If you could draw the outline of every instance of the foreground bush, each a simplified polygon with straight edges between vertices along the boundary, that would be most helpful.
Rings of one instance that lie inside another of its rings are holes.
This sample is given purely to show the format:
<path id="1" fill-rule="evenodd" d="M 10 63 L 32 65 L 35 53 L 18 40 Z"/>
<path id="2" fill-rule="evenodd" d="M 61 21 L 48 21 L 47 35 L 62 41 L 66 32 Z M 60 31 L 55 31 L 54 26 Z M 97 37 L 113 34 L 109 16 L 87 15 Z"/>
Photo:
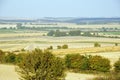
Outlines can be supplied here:
<path id="1" fill-rule="evenodd" d="M 89 69 L 89 65 L 88 58 L 84 56 L 77 54 L 68 54 L 67 56 L 66 54 L 65 61 L 66 67 L 70 69 L 84 70 L 88 70 Z"/>
<path id="2" fill-rule="evenodd" d="M 40 50 L 36 50 L 32 52 L 28 54 L 27 54 L 26 58 L 24 58 L 22 62 L 18 65 L 20 69 L 18 72 L 20 73 L 22 78 L 26 80 L 61 80 L 64 76 L 64 65 L 62 59 L 56 57 L 49 52 L 43 52 Z"/>
<path id="3" fill-rule="evenodd" d="M 5 58 L 5 54 L 1 49 L 0 51 L 0 63 L 3 63 Z"/>
<path id="4" fill-rule="evenodd" d="M 65 63 L 67 68 L 69 69 L 84 70 L 94 71 L 105 72 L 109 71 L 111 67 L 110 65 L 110 61 L 107 59 L 100 56 L 85 56 L 77 54 L 67 54 L 65 58 Z"/>
<path id="5" fill-rule="evenodd" d="M 5 57 L 5 63 L 15 63 L 16 61 L 16 54 L 12 53 L 8 53 Z"/>
<path id="6" fill-rule="evenodd" d="M 107 59 L 100 56 L 92 56 L 89 58 L 90 70 L 97 71 L 106 72 L 110 70 L 111 66 L 110 65 L 110 61 Z"/>
<path id="7" fill-rule="evenodd" d="M 120 58 L 116 63 L 115 61 L 114 68 L 116 72 L 120 72 Z"/>

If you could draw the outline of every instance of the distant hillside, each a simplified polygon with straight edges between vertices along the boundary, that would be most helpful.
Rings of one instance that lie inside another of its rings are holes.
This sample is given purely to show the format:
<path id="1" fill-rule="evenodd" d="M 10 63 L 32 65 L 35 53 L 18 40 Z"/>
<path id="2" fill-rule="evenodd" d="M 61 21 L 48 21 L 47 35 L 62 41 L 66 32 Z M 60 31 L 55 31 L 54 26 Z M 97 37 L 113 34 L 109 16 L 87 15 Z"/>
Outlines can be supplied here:
<path id="1" fill-rule="evenodd" d="M 64 23 L 69 23 L 84 24 L 105 24 L 112 23 L 116 23 L 120 24 L 120 18 L 79 18 L 65 17 L 58 18 L 48 17 L 44 17 L 46 18 L 36 19 L 14 19 L 0 18 L 0 22 L 2 23 L 7 22 L 14 22 L 12 23 L 17 22 L 30 22 L 45 23 L 57 23 L 55 22 Z"/>

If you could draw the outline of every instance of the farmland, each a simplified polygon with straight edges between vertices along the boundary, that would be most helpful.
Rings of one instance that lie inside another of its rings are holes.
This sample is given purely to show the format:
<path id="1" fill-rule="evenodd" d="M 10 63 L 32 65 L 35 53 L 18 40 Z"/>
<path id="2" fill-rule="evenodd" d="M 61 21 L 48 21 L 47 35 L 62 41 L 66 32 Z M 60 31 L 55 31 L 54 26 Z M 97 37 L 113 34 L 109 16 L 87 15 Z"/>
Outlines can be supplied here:
<path id="1" fill-rule="evenodd" d="M 0 24 L 0 26 L 2 26 L 0 30 L 0 49 L 6 52 L 10 53 L 19 54 L 28 52 L 37 48 L 44 50 L 50 48 L 48 47 L 52 46 L 52 49 L 48 50 L 56 57 L 64 58 L 67 54 L 74 54 L 87 55 L 91 55 L 93 56 L 98 55 L 109 59 L 110 60 L 110 64 L 112 67 L 111 69 L 113 69 L 113 65 L 119 58 L 120 56 L 120 34 L 119 32 L 120 28 L 120 24 L 114 23 L 116 24 L 111 23 L 107 24 L 85 24 L 67 23 L 44 23 L 40 24 L 32 23 L 22 23 L 22 25 L 18 27 L 18 23 L 16 23 L 8 25 L 8 23 L 4 24 Z M 0 79 L 8 80 L 19 80 L 19 76 L 16 72 L 16 65 L 12 64 L 13 65 L 7 64 L 0 64 Z M 81 36 L 83 35 L 76 36 L 58 36 L 60 37 L 53 36 L 49 36 L 47 35 L 50 30 L 59 30 L 67 33 L 72 30 L 74 31 L 76 30 L 80 30 L 83 32 L 87 32 L 100 34 L 101 35 L 93 36 Z M 65 80 L 88 80 L 100 75 L 89 74 L 83 73 L 78 73 L 72 72 L 68 70 L 67 72 L 66 70 L 66 75 Z M 68 45 L 68 48 L 66 49 L 58 49 L 58 46 L 62 46 L 63 45 Z M 100 47 L 96 47 L 95 48 L 94 43 L 99 43 L 100 45 Z M 12 73 L 7 77 L 5 79 L 5 77 L 7 73 Z"/>
<path id="2" fill-rule="evenodd" d="M 114 46 L 116 42 L 117 43 L 120 43 L 120 40 L 118 39 L 110 38 L 106 38 L 90 37 L 84 37 L 80 36 L 72 37 L 53 37 L 41 36 L 42 33 L 25 33 L 15 34 L 11 33 L 13 34 L 1 34 L 0 39 L 0 48 L 4 50 L 9 50 L 9 48 L 16 50 L 17 49 L 22 49 L 29 45 L 34 44 L 37 46 L 38 46 L 43 49 L 48 48 L 46 47 L 53 46 L 55 50 L 57 45 L 68 44 L 69 46 L 69 48 L 81 48 L 90 47 L 94 47 L 94 43 L 97 42 L 101 43 L 102 46 Z"/>

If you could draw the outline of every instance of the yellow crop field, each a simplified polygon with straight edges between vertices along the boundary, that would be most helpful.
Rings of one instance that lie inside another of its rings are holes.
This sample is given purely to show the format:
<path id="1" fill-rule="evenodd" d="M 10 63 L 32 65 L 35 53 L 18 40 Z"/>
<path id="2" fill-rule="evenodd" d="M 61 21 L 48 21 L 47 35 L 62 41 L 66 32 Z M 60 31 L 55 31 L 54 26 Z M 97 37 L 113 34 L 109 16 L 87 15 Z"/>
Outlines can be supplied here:
<path id="1" fill-rule="evenodd" d="M 53 54 L 57 55 L 61 55 L 62 56 L 68 54 L 73 54 L 77 53 L 81 54 L 86 53 L 84 54 L 88 53 L 92 53 L 105 52 L 111 52 L 120 51 L 120 46 L 115 46 L 111 47 L 96 47 L 88 48 L 74 49 L 63 49 L 55 50 L 51 51 L 53 52 Z"/>

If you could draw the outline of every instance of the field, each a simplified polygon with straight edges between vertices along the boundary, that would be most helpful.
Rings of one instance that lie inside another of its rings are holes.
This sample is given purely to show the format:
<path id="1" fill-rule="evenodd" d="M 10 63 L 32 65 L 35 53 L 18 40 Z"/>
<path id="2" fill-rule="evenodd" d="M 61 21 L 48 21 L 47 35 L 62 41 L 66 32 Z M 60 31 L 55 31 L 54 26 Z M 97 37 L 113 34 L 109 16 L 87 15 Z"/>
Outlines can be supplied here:
<path id="1" fill-rule="evenodd" d="M 54 54 L 54 55 L 59 57 L 63 57 L 67 54 L 73 54 L 78 53 L 82 55 L 99 55 L 109 59 L 111 61 L 111 65 L 113 65 L 120 57 L 120 38 L 110 38 L 96 37 L 74 36 L 58 37 L 42 36 L 47 34 L 47 31 L 43 31 L 25 30 L 0 30 L 0 49 L 4 51 L 17 51 L 15 50 L 21 51 L 21 49 L 30 50 L 34 50 L 32 49 L 38 48 L 43 49 L 43 50 L 48 48 L 49 46 L 53 46 L 53 50 L 50 51 Z M 15 65 L 12 65 L 0 64 L 0 80 L 19 80 L 19 76 L 15 71 Z M 94 78 L 94 77 L 98 75 L 86 74 L 76 73 L 70 72 L 66 72 L 67 74 L 65 80 L 85 80 Z M 72 28 L 85 28 L 83 27 L 90 28 L 95 28 L 93 27 L 100 28 L 109 26 L 110 28 L 115 27 L 119 28 L 120 26 L 120 25 L 113 25 L 109 24 L 105 25 L 83 25 L 71 24 L 63 23 L 65 24 L 59 23 L 58 24 L 59 26 L 57 27 L 64 27 L 64 26 Z M 109 35 L 115 35 L 120 36 L 120 33 L 118 32 L 102 32 L 102 34 Z M 60 46 L 63 45 L 66 44 L 68 45 L 68 49 L 57 49 L 57 46 L 60 45 Z M 94 43 L 97 42 L 102 46 L 100 47 L 94 47 Z M 115 46 L 115 43 L 118 43 L 118 46 Z M 41 27 L 41 26 L 38 25 L 37 27 Z M 27 26 L 31 26 L 29 25 L 24 25 Z M 45 27 L 43 24 L 42 27 L 44 27 Z M 48 26 L 50 25 L 47 25 L 46 27 Z M 32 25 L 35 26 L 37 25 Z M 51 26 L 53 27 L 52 24 Z M 55 24 L 54 26 L 56 26 Z M 7 78 L 6 76 L 7 74 Z M 14 26 L 15 28 L 15 25 Z"/>
<path id="2" fill-rule="evenodd" d="M 28 46 L 33 45 L 38 47 L 42 49 L 45 49 L 50 46 L 53 46 L 54 49 L 56 49 L 58 45 L 68 44 L 69 46 L 69 48 L 81 48 L 90 47 L 94 47 L 94 43 L 97 42 L 98 42 L 102 45 L 100 46 L 114 46 L 116 42 L 117 43 L 118 43 L 119 46 L 120 40 L 119 38 L 107 38 L 91 37 L 75 36 L 60 37 L 56 37 L 42 36 L 42 35 L 47 33 L 45 32 L 40 32 L 38 33 L 4 33 L 0 34 L 0 49 L 7 50 L 13 50 L 22 49 Z"/>

